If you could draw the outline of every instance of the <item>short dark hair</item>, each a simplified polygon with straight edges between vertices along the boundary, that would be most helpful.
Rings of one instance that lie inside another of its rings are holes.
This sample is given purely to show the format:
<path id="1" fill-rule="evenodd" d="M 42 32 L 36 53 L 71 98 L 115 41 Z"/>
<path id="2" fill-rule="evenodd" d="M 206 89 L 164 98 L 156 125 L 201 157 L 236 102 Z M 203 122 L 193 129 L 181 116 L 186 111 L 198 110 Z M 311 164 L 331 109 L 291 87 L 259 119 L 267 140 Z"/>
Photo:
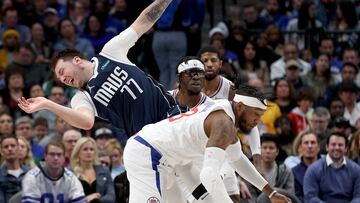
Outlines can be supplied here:
<path id="1" fill-rule="evenodd" d="M 16 136 L 12 134 L 3 134 L 1 137 L 0 141 L 0 145 L 2 145 L 3 141 L 6 139 L 15 139 L 17 144 L 18 144 L 18 140 Z"/>
<path id="2" fill-rule="evenodd" d="M 273 134 L 267 133 L 263 133 L 260 138 L 261 144 L 263 144 L 265 142 L 274 142 L 276 146 L 277 149 L 280 149 L 279 141 L 279 137 Z"/>
<path id="3" fill-rule="evenodd" d="M 309 87 L 307 86 L 303 86 L 305 87 L 302 87 L 298 90 L 296 98 L 297 101 L 306 100 L 308 100 L 312 102 L 316 99 L 315 98 L 313 94 L 313 90 Z"/>
<path id="4" fill-rule="evenodd" d="M 245 96 L 254 97 L 258 99 L 259 101 L 265 105 L 267 104 L 264 101 L 266 98 L 265 94 L 257 88 L 256 87 L 245 84 L 241 84 L 237 87 L 236 94 L 237 94 Z"/>
<path id="5" fill-rule="evenodd" d="M 346 147 L 348 146 L 348 139 L 344 133 L 338 132 L 334 132 L 330 134 L 331 135 L 327 137 L 326 144 L 327 145 L 329 144 L 331 137 L 335 136 L 344 138 Z"/>
<path id="6" fill-rule="evenodd" d="M 39 117 L 35 119 L 33 125 L 33 127 L 40 126 L 44 126 L 48 127 L 48 123 L 46 119 L 47 118 L 41 117 Z"/>
<path id="7" fill-rule="evenodd" d="M 58 62 L 58 60 L 63 59 L 64 61 L 69 60 L 76 56 L 80 57 L 82 59 L 86 59 L 86 58 L 82 53 L 75 49 L 66 49 L 64 50 L 63 50 L 54 54 L 53 58 L 52 56 L 49 66 L 50 64 L 50 68 L 54 73 L 55 71 L 55 67 Z"/>
<path id="8" fill-rule="evenodd" d="M 47 144 L 46 143 L 45 150 L 45 154 L 47 154 L 50 146 L 54 146 L 62 149 L 65 154 L 65 148 L 62 142 L 56 141 L 52 141 L 50 142 Z"/>
<path id="9" fill-rule="evenodd" d="M 197 56 L 197 57 L 201 58 L 201 55 L 204 53 L 208 52 L 217 54 L 218 58 L 220 59 L 221 56 L 219 50 L 216 48 L 212 46 L 206 46 L 202 48 L 198 51 Z"/>
<path id="10" fill-rule="evenodd" d="M 359 72 L 358 67 L 354 64 L 350 62 L 347 62 L 342 65 L 342 69 L 346 66 L 350 66 L 351 67 L 355 70 L 356 74 Z"/>

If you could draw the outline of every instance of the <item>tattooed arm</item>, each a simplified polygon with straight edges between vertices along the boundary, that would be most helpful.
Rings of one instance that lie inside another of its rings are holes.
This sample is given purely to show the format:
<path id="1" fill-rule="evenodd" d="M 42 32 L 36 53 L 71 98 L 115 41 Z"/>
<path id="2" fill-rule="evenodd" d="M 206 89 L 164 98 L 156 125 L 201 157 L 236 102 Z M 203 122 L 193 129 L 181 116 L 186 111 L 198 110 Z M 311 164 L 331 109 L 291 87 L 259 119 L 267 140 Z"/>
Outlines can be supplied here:
<path id="1" fill-rule="evenodd" d="M 137 33 L 139 37 L 149 30 L 155 23 L 157 21 L 168 6 L 170 4 L 171 0 L 155 0 L 154 2 L 150 4 L 147 8 L 145 8 L 139 16 L 134 22 L 131 26 L 136 32 Z"/>

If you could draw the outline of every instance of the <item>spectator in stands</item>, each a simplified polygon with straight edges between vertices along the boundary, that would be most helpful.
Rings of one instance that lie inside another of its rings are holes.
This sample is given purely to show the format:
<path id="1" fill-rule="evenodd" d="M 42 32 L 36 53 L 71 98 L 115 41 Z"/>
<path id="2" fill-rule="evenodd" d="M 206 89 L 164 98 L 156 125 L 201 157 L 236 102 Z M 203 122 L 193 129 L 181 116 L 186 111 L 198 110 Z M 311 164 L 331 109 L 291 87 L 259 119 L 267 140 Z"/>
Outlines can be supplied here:
<path id="1" fill-rule="evenodd" d="M 172 1 L 169 6 L 162 15 L 159 19 L 156 24 L 156 30 L 153 37 L 152 46 L 154 57 L 160 71 L 159 80 L 164 86 L 166 90 L 171 90 L 175 84 L 176 80 L 176 69 L 175 69 L 177 61 L 182 57 L 186 55 L 187 49 L 187 37 L 184 31 L 186 29 L 190 26 L 190 22 L 186 22 L 186 16 L 180 14 L 184 12 L 188 14 L 191 10 L 186 7 L 188 0 L 184 0 L 179 3 L 175 1 Z"/>
<path id="2" fill-rule="evenodd" d="M 47 8 L 44 12 L 43 22 L 44 26 L 44 33 L 46 33 L 45 38 L 46 41 L 52 44 L 52 45 L 56 43 L 58 39 L 58 26 L 60 19 L 60 18 L 56 9 L 52 8 Z"/>
<path id="3" fill-rule="evenodd" d="M 247 74 L 249 78 L 257 77 L 257 78 L 261 79 L 266 87 L 270 86 L 270 76 L 269 69 L 265 61 L 261 60 L 257 54 L 256 45 L 253 41 L 249 41 L 245 43 L 245 46 L 240 56 L 240 64 L 241 70 Z"/>
<path id="4" fill-rule="evenodd" d="M 32 27 L 31 31 L 32 35 L 30 45 L 35 56 L 35 62 L 38 63 L 43 63 L 48 64 L 52 55 L 53 49 L 52 51 L 52 46 L 51 42 L 46 41 L 45 36 L 44 29 L 43 25 L 41 23 L 37 22 L 32 25 Z"/>
<path id="5" fill-rule="evenodd" d="M 100 128 L 95 131 L 94 136 L 96 143 L 96 144 L 99 149 L 104 149 L 107 143 L 110 139 L 114 138 L 112 131 L 110 129 L 103 127 L 104 128 Z"/>
<path id="6" fill-rule="evenodd" d="M 16 30 L 12 29 L 8 29 L 10 30 L 6 30 L 2 35 L 3 46 L 4 47 L 0 48 L 0 71 L 4 72 L 9 64 L 13 62 L 15 60 L 15 56 L 20 45 L 19 37 L 20 37 L 19 33 Z"/>
<path id="7" fill-rule="evenodd" d="M 314 99 L 313 90 L 313 89 L 308 87 L 304 87 L 300 89 L 299 88 L 298 93 L 296 99 L 297 103 L 297 107 L 294 108 L 288 115 L 288 117 L 292 120 L 293 126 L 293 131 L 295 135 L 309 127 L 308 115 L 307 114 L 312 112 L 312 107 Z"/>
<path id="8" fill-rule="evenodd" d="M 325 54 L 329 56 L 330 57 L 330 61 L 331 72 L 334 76 L 338 76 L 340 74 L 341 70 L 342 63 L 335 57 L 334 56 L 335 52 L 335 48 L 334 41 L 330 38 L 324 38 L 320 40 L 319 49 L 318 47 L 319 55 Z M 313 61 L 312 63 L 314 64 L 318 62 Z"/>
<path id="9" fill-rule="evenodd" d="M 346 48 L 343 53 L 342 57 L 343 63 L 350 63 L 354 64 L 358 69 L 359 67 L 359 58 L 358 51 L 354 48 Z M 360 83 L 360 73 L 358 73 L 356 79 L 356 83 L 359 87 Z"/>
<path id="10" fill-rule="evenodd" d="M 110 15 L 115 18 L 119 20 L 122 24 L 123 25 L 127 27 L 129 26 L 128 18 L 129 12 L 127 8 L 127 1 L 125 0 L 115 0 L 114 3 L 111 8 L 109 12 L 109 16 Z"/>
<path id="11" fill-rule="evenodd" d="M 280 108 L 282 115 L 287 115 L 295 106 L 296 108 L 295 95 L 295 90 L 292 84 L 287 80 L 283 78 L 276 80 L 273 90 L 273 100 Z"/>
<path id="12" fill-rule="evenodd" d="M 111 176 L 113 180 L 114 180 L 116 176 L 120 175 L 120 174 L 125 172 L 125 170 L 123 162 L 123 150 L 119 142 L 115 139 L 110 139 L 107 143 L 105 147 L 105 149 L 110 157 L 111 161 Z"/>
<path id="13" fill-rule="evenodd" d="M 62 140 L 62 137 L 65 131 L 72 128 L 67 122 L 60 117 L 58 116 L 56 116 L 55 119 L 55 131 L 51 133 L 42 140 L 40 144 L 44 146 L 46 146 L 49 142 L 54 141 L 58 141 L 58 142 Z"/>
<path id="14" fill-rule="evenodd" d="M 44 96 L 44 92 L 40 84 L 35 84 L 37 83 L 33 84 L 30 86 L 29 95 L 32 98 L 38 97 L 42 97 Z"/>
<path id="15" fill-rule="evenodd" d="M 115 198 L 114 185 L 110 173 L 108 169 L 99 164 L 96 143 L 92 138 L 86 137 L 81 137 L 77 142 L 72 153 L 71 158 L 71 166 L 73 171 L 80 181 L 83 186 L 86 197 L 86 202 L 96 202 L 111 203 L 115 202 Z"/>
<path id="16" fill-rule="evenodd" d="M 290 154 L 292 154 L 292 145 L 295 138 L 295 135 L 293 134 L 292 127 L 292 121 L 286 116 L 288 115 L 282 115 L 282 116 L 276 119 L 274 123 L 274 126 L 276 130 L 275 136 L 276 134 L 279 138 L 279 144 L 282 150 L 284 150 L 287 155 Z M 288 157 L 282 157 L 278 156 L 277 160 L 278 160 L 282 162 Z"/>
<path id="17" fill-rule="evenodd" d="M 302 150 L 300 140 L 300 138 L 297 134 L 292 144 L 292 155 L 290 155 L 285 159 L 284 164 L 288 167 L 292 169 L 293 168 L 301 162 L 301 158 L 303 153 Z"/>
<path id="18" fill-rule="evenodd" d="M 339 87 L 338 94 L 345 106 L 345 111 L 343 116 L 347 119 L 349 120 L 351 125 L 354 126 L 356 121 L 360 116 L 360 103 L 357 103 L 356 98 L 357 100 L 358 93 L 358 89 L 357 85 L 353 82 L 346 81 L 341 83 Z"/>
<path id="19" fill-rule="evenodd" d="M 88 17 L 90 10 L 88 10 L 84 7 L 83 2 L 84 1 L 74 1 L 68 4 L 68 16 L 71 21 L 76 29 L 76 32 L 79 33 L 83 33 L 85 26 L 87 17 Z"/>
<path id="20" fill-rule="evenodd" d="M 70 129 L 65 131 L 62 137 L 62 142 L 64 146 L 64 153 L 65 159 L 64 166 L 66 167 L 70 167 L 70 161 L 72 152 L 75 146 L 77 141 L 82 137 L 82 135 L 80 131 L 75 129 Z"/>
<path id="21" fill-rule="evenodd" d="M 49 76 L 49 71 L 47 65 L 46 65 L 42 63 L 36 63 L 35 60 L 35 55 L 30 44 L 24 44 L 19 47 L 19 50 L 17 56 L 15 57 L 15 61 L 9 64 L 7 69 L 12 69 L 16 68 L 20 70 L 24 73 L 26 73 L 25 82 L 25 88 L 29 88 L 31 84 L 36 83 L 41 84 L 45 82 L 48 78 Z"/>
<path id="22" fill-rule="evenodd" d="M 326 147 L 328 154 L 324 157 L 312 164 L 306 171 L 304 179 L 304 198 L 305 202 L 356 202 L 360 201 L 360 191 L 358 188 L 360 184 L 360 166 L 351 160 L 345 157 L 346 152 L 348 148 L 348 141 L 344 134 L 336 133 L 332 133 L 328 139 Z"/>
<path id="23" fill-rule="evenodd" d="M 355 162 L 360 165 L 360 130 L 359 130 L 355 133 L 354 133 L 350 140 L 349 145 L 349 149 L 347 153 L 347 156 Z"/>
<path id="24" fill-rule="evenodd" d="M 3 24 L 0 27 L 0 35 L 2 35 L 8 30 L 12 29 L 16 30 L 19 34 L 20 43 L 30 42 L 31 36 L 31 32 L 29 28 L 27 26 L 19 24 L 18 21 L 18 11 L 14 8 L 8 8 L 6 9 L 5 9 L 3 14 L 4 16 L 3 20 Z"/>
<path id="25" fill-rule="evenodd" d="M 324 28 L 328 28 L 329 25 L 333 24 L 336 19 L 336 10 L 337 6 L 336 4 L 336 0 L 318 0 L 320 1 L 316 1 L 316 9 L 317 13 L 316 18 L 321 22 L 324 27 Z"/>
<path id="26" fill-rule="evenodd" d="M 358 67 L 352 63 L 346 62 L 344 63 L 343 64 L 341 70 L 341 80 L 344 81 L 348 81 L 356 83 L 356 79 L 358 72 Z M 338 95 L 336 94 L 338 91 L 341 83 L 337 83 L 327 87 L 325 92 L 324 99 L 324 105 L 327 106 L 329 105 L 331 99 L 333 99 L 333 97 L 337 97 Z"/>
<path id="27" fill-rule="evenodd" d="M 111 33 L 113 37 L 114 36 L 118 34 L 125 29 L 125 25 L 121 23 L 121 21 L 109 15 L 109 2 L 106 0 L 97 0 L 94 7 L 94 14 L 100 17 L 101 20 L 104 24 L 104 29 L 106 33 Z M 87 18 L 89 18 L 90 15 L 89 14 Z"/>
<path id="28" fill-rule="evenodd" d="M 21 115 L 25 115 L 18 106 L 16 102 L 17 100 L 18 99 L 22 97 L 27 95 L 27 92 L 25 88 L 25 76 L 23 71 L 18 68 L 11 68 L 13 69 L 8 69 L 6 72 L 6 80 L 7 88 L 3 89 L 1 92 L 1 94 L 3 98 L 3 103 L 7 105 L 13 118 L 17 118 L 21 116 Z"/>
<path id="29" fill-rule="evenodd" d="M 356 12 L 356 8 L 354 2 L 350 1 L 340 1 L 337 6 L 336 15 L 336 21 L 333 25 L 329 25 L 329 30 L 334 31 L 352 31 L 354 32 L 339 34 L 335 35 L 337 44 L 336 53 L 338 54 L 342 53 L 345 48 L 349 46 L 353 46 L 358 45 L 359 36 L 355 31 L 359 30 L 360 26 L 359 22 L 358 21 L 358 16 Z"/>
<path id="30" fill-rule="evenodd" d="M 325 155 L 326 151 L 326 143 L 327 137 L 329 137 L 331 132 L 328 128 L 328 126 L 330 122 L 330 117 L 331 119 L 330 112 L 324 107 L 316 107 L 314 111 L 310 120 L 310 128 L 314 134 L 318 137 L 318 143 L 320 146 L 320 153 Z"/>
<path id="31" fill-rule="evenodd" d="M 332 133 L 337 132 L 344 134 L 346 137 L 350 138 L 352 134 L 353 126 L 351 126 L 349 120 L 341 116 L 336 118 L 331 122 L 330 129 Z"/>
<path id="32" fill-rule="evenodd" d="M 61 85 L 56 84 L 51 87 L 51 88 L 49 96 L 48 95 L 49 100 L 61 105 L 65 105 L 67 100 L 66 99 L 64 91 L 64 87 Z M 43 110 L 33 113 L 33 117 L 36 118 L 41 117 L 46 118 L 46 119 L 48 122 L 48 127 L 50 132 L 54 132 L 55 130 L 55 122 L 56 114 L 53 113 L 47 110 Z M 41 142 L 44 147 L 47 143 L 45 141 L 45 143 Z"/>
<path id="33" fill-rule="evenodd" d="M 298 62 L 298 61 L 290 59 L 290 60 L 287 61 L 285 65 L 286 72 L 285 73 L 285 79 L 292 83 L 292 86 L 296 89 L 298 89 L 305 86 L 305 85 L 302 78 L 300 76 L 300 65 Z"/>
<path id="34" fill-rule="evenodd" d="M 48 124 L 48 123 L 46 119 L 42 117 L 39 117 L 34 119 L 33 127 L 34 131 L 34 138 L 36 142 L 40 143 L 44 137 L 48 136 L 49 131 Z"/>
<path id="35" fill-rule="evenodd" d="M 33 158 L 32 151 L 30 144 L 26 139 L 26 138 L 20 136 L 18 137 L 17 137 L 19 145 L 19 159 L 21 164 L 29 167 L 30 168 L 34 168 L 36 165 Z"/>
<path id="36" fill-rule="evenodd" d="M 86 20 L 84 32 L 83 31 L 82 37 L 90 41 L 94 48 L 96 53 L 100 52 L 104 44 L 111 39 L 114 35 L 114 34 L 109 32 L 105 30 L 105 23 L 103 18 L 102 17 L 95 14 L 90 14 Z"/>
<path id="37" fill-rule="evenodd" d="M 33 121 L 30 117 L 26 116 L 23 116 L 16 119 L 15 124 L 15 135 L 19 137 L 20 136 L 24 137 L 30 144 L 32 149 L 32 153 L 34 157 L 35 162 L 38 161 L 42 160 L 44 157 L 44 151 L 45 153 L 44 147 L 43 147 L 36 142 L 33 135 L 33 129 L 32 127 Z"/>
<path id="38" fill-rule="evenodd" d="M 0 144 L 1 148 L 1 155 L 3 159 L 3 163 L 0 167 L 0 202 L 4 203 L 8 203 L 11 197 L 22 189 L 21 183 L 23 178 L 26 173 L 30 168 L 20 163 L 18 155 L 19 144 L 17 138 L 12 135 L 6 135 L 2 136 Z"/>
<path id="39" fill-rule="evenodd" d="M 281 30 L 285 30 L 287 26 L 288 22 L 288 16 L 284 15 L 281 10 L 279 3 L 279 0 L 267 0 L 266 3 L 265 8 L 261 11 L 260 15 L 270 26 L 270 24 L 274 24 L 280 28 Z"/>
<path id="40" fill-rule="evenodd" d="M 297 44 L 299 50 L 303 50 L 307 48 L 311 48 L 311 43 L 313 43 L 311 34 L 308 33 L 312 32 L 310 33 L 315 33 L 316 31 L 322 27 L 322 23 L 318 20 L 317 21 L 316 14 L 317 12 L 315 8 L 315 3 L 311 1 L 309 2 L 304 1 L 301 6 L 299 10 L 299 14 L 298 17 L 291 20 L 289 22 L 286 30 L 289 31 L 296 32 L 292 34 L 289 34 L 286 38 L 286 42 L 292 42 Z M 295 33 L 299 31 L 306 31 L 305 34 Z"/>
<path id="41" fill-rule="evenodd" d="M 262 134 L 261 139 L 261 152 L 263 171 L 263 176 L 268 182 L 270 186 L 276 188 L 274 189 L 280 192 L 284 192 L 294 194 L 294 178 L 292 173 L 290 169 L 284 164 L 278 164 L 276 161 L 276 157 L 278 156 L 280 147 L 277 139 L 278 138 L 271 134 Z M 251 187 L 252 197 L 255 198 L 260 194 L 253 186 L 249 184 L 248 187 Z"/>
<path id="42" fill-rule="evenodd" d="M 285 45 L 284 52 L 284 56 L 279 59 L 270 65 L 270 78 L 272 82 L 277 78 L 282 78 L 285 74 L 285 68 L 286 62 L 290 60 L 291 59 L 296 60 L 300 65 L 300 75 L 305 75 L 309 70 L 310 72 L 311 68 L 310 64 L 306 62 L 299 58 L 299 52 L 296 44 L 295 44 L 291 42 L 286 44 Z"/>
<path id="43" fill-rule="evenodd" d="M 108 168 L 110 170 L 112 166 L 111 165 L 111 159 L 109 155 L 106 150 L 102 149 L 104 150 L 99 150 L 98 154 L 99 158 L 99 160 L 100 164 L 106 168 Z"/>
<path id="44" fill-rule="evenodd" d="M 300 146 L 302 150 L 301 162 L 293 168 L 292 167 L 293 177 L 294 175 L 295 194 L 301 202 L 303 202 L 304 196 L 303 190 L 304 180 L 305 173 L 308 167 L 317 160 L 319 159 L 319 153 L 320 149 L 319 140 L 315 133 L 314 132 L 310 130 L 306 130 L 308 131 L 304 131 L 298 135 L 300 144 Z"/>
<path id="45" fill-rule="evenodd" d="M 329 109 L 331 116 L 331 120 L 335 119 L 335 118 L 343 116 L 345 111 L 345 107 L 343 102 L 339 97 L 335 97 L 330 101 L 330 105 Z"/>
<path id="46" fill-rule="evenodd" d="M 259 15 L 258 9 L 257 9 L 255 4 L 251 3 L 243 6 L 243 18 L 246 25 L 247 29 L 252 30 L 264 30 L 268 25 L 266 21 L 261 17 Z"/>
<path id="47" fill-rule="evenodd" d="M 270 25 L 266 28 L 265 33 L 267 36 L 269 48 L 270 46 L 274 53 L 280 56 L 283 56 L 284 54 L 284 39 L 282 35 L 281 31 L 278 26 L 274 25 Z"/>
<path id="48" fill-rule="evenodd" d="M 61 39 L 57 41 L 54 45 L 54 52 L 58 52 L 67 48 L 74 48 L 77 50 L 81 50 L 87 59 L 90 59 L 96 54 L 92 45 L 87 39 L 81 38 L 76 35 L 76 30 L 75 26 L 70 19 L 64 19 L 60 21 L 59 26 L 59 30 L 61 37 Z"/>
<path id="49" fill-rule="evenodd" d="M 14 130 L 14 123 L 13 118 L 10 113 L 6 112 L 1 112 L 0 115 L 0 136 L 8 134 L 13 134 Z"/>
<path id="50" fill-rule="evenodd" d="M 313 66 L 312 70 L 302 77 L 304 84 L 312 88 L 316 106 L 323 104 L 325 101 L 325 99 L 324 95 L 327 87 L 336 83 L 336 79 L 335 76 L 331 73 L 330 64 L 330 56 L 326 54 L 320 54 L 316 61 L 315 65 Z"/>

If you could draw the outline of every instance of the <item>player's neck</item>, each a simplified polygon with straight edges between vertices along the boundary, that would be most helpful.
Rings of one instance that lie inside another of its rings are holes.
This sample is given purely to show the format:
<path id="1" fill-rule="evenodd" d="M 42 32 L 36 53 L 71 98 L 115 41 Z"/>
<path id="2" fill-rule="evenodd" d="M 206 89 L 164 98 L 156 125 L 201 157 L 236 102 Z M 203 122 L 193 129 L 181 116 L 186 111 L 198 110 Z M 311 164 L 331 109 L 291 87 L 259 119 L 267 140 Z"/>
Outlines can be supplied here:
<path id="1" fill-rule="evenodd" d="M 182 91 L 179 91 L 177 95 L 176 94 L 176 99 L 178 103 L 182 106 L 189 106 L 187 107 L 192 108 L 198 104 L 201 99 L 202 96 L 200 92 L 198 93 L 200 94 L 194 94 L 194 95 L 186 93 Z"/>
<path id="2" fill-rule="evenodd" d="M 205 80 L 205 83 L 203 88 L 203 92 L 208 96 L 212 95 L 212 93 L 214 93 L 218 88 L 220 81 L 220 75 L 217 75 L 214 79 L 210 80 Z"/>
<path id="3" fill-rule="evenodd" d="M 9 170 L 16 170 L 20 168 L 20 164 L 18 159 L 14 159 L 16 160 L 9 160 L 5 161 L 6 168 Z"/>
<path id="4" fill-rule="evenodd" d="M 84 67 L 84 74 L 86 75 L 87 79 L 87 80 L 91 80 L 90 79 L 94 74 L 95 64 L 90 61 L 86 60 L 83 61 Z"/>

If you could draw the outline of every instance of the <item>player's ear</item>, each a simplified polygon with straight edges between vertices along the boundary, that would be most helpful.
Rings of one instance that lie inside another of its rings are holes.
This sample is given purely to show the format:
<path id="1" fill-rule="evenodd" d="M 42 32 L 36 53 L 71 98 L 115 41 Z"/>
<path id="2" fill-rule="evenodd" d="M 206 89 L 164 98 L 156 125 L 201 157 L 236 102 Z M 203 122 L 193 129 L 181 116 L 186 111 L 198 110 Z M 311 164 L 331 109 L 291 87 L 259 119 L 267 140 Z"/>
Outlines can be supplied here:
<path id="1" fill-rule="evenodd" d="M 77 64 L 81 63 L 82 59 L 78 56 L 74 56 L 72 62 L 73 60 L 73 63 Z"/>

